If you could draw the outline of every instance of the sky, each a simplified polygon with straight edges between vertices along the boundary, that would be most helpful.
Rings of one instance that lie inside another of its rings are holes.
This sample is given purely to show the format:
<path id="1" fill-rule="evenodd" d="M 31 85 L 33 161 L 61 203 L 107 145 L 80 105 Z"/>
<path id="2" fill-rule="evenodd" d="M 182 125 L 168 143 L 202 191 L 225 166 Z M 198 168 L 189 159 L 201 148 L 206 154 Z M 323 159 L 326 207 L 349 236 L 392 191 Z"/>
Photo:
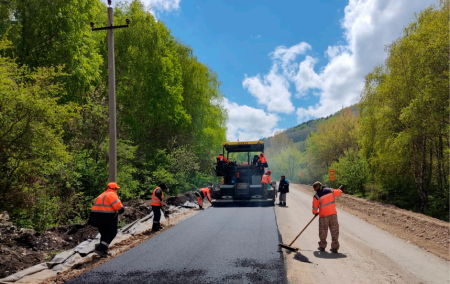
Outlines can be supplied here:
<path id="1" fill-rule="evenodd" d="M 193 48 L 195 56 L 217 73 L 222 84 L 221 90 L 225 97 L 222 105 L 228 110 L 227 141 L 241 141 L 256 140 L 297 125 L 308 120 L 327 116 L 358 102 L 364 85 L 364 77 L 386 59 L 386 46 L 401 36 L 404 28 L 415 19 L 415 14 L 432 5 L 437 5 L 437 0 L 321 0 L 308 1 L 288 0 L 141 0 L 158 20 L 164 22 L 176 38 Z"/>

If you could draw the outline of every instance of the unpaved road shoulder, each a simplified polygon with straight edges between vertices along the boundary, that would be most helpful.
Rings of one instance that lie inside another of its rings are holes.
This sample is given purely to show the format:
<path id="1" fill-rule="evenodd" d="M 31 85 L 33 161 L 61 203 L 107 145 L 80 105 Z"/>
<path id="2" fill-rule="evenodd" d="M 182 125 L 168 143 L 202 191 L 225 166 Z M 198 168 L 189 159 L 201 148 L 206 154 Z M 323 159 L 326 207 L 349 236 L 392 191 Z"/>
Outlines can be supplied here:
<path id="1" fill-rule="evenodd" d="M 314 221 L 299 238 L 294 245 L 302 250 L 297 253 L 284 252 L 287 271 L 287 278 L 290 283 L 343 283 L 449 283 L 449 262 L 401 239 L 357 217 L 342 210 L 338 209 L 338 217 L 340 225 L 340 242 L 341 248 L 338 254 L 318 251 L 318 219 Z M 284 243 L 290 243 L 309 221 L 313 216 L 311 212 L 312 195 L 303 191 L 309 188 L 293 184 L 287 198 L 288 208 L 280 207 L 275 207 L 278 227 Z M 331 236 L 328 236 L 328 251 L 330 247 Z"/>

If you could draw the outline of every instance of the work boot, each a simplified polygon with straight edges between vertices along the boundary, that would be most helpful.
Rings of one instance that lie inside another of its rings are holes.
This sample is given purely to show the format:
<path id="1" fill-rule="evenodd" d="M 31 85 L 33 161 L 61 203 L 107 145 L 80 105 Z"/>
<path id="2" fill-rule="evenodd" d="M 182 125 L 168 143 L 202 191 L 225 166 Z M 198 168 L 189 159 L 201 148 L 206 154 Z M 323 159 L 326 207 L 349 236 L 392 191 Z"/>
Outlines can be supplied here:
<path id="1" fill-rule="evenodd" d="M 106 250 L 102 249 L 104 246 L 100 245 L 96 245 L 94 250 L 95 254 L 96 252 L 100 257 L 105 258 L 108 256 L 107 251 L 107 247 Z"/>
<path id="2" fill-rule="evenodd" d="M 160 223 L 158 222 L 159 223 L 154 222 L 152 227 L 152 231 L 159 231 L 160 229 Z"/>
<path id="3" fill-rule="evenodd" d="M 333 253 L 338 253 L 338 249 L 333 249 L 333 248 L 329 250 Z"/>
<path id="4" fill-rule="evenodd" d="M 202 210 L 203 208 L 200 204 L 199 206 L 199 210 Z"/>
<path id="5" fill-rule="evenodd" d="M 318 246 L 318 250 L 321 251 L 325 251 L 325 248 L 319 247 Z"/>

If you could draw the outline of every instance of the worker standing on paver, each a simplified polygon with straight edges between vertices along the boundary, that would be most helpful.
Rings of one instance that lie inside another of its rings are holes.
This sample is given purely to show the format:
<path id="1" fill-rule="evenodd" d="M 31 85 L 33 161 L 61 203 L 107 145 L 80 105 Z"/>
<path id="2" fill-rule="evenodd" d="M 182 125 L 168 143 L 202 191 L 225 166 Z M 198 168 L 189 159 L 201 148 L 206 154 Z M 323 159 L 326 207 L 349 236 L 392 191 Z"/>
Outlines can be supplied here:
<path id="1" fill-rule="evenodd" d="M 196 197 L 197 195 L 198 201 L 199 209 L 203 209 L 203 200 L 206 196 L 211 204 L 212 204 L 212 201 L 210 195 L 210 190 L 211 190 L 209 186 L 208 187 L 202 188 L 199 190 L 195 192 Z"/>
<path id="2" fill-rule="evenodd" d="M 264 194 L 264 198 L 268 198 L 267 197 L 268 184 L 271 184 L 271 172 L 269 169 L 263 176 L 261 182 L 263 188 Z"/>
<path id="3" fill-rule="evenodd" d="M 318 250 L 325 251 L 327 244 L 326 238 L 327 238 L 328 230 L 329 228 L 332 238 L 331 248 L 330 251 L 337 254 L 339 247 L 339 226 L 335 204 L 335 197 L 343 195 L 341 189 L 324 188 L 322 184 L 318 181 L 313 184 L 313 187 L 316 192 L 313 198 L 312 212 L 316 215 L 319 214 L 319 238 L 320 238 Z"/>
<path id="4" fill-rule="evenodd" d="M 118 214 L 122 214 L 124 210 L 123 206 L 117 194 L 117 191 L 120 187 L 114 182 L 112 182 L 107 185 L 107 190 L 98 196 L 93 204 L 88 222 L 88 224 L 97 227 L 100 234 L 101 235 L 100 242 L 95 248 L 94 252 L 95 252 L 102 257 L 107 257 L 108 248 L 110 244 L 117 235 L 118 224 Z"/>
<path id="5" fill-rule="evenodd" d="M 219 154 L 217 158 L 220 160 L 218 161 L 222 161 L 226 163 L 229 163 L 229 161 L 225 156 L 224 158 L 223 154 Z"/>
<path id="6" fill-rule="evenodd" d="M 158 231 L 162 229 L 164 229 L 163 228 L 160 223 L 161 215 L 161 211 L 163 211 L 165 215 L 166 218 L 167 216 L 168 215 L 164 212 L 163 205 L 163 199 L 164 195 L 163 191 L 169 192 L 169 189 L 165 183 L 161 183 L 157 188 L 155 188 L 152 194 L 151 204 L 152 210 L 154 214 L 153 218 L 153 222 L 152 231 Z"/>
<path id="7" fill-rule="evenodd" d="M 285 180 L 285 175 L 282 175 L 280 180 L 278 188 L 278 192 L 280 193 L 279 200 L 279 206 L 286 206 L 286 193 L 290 192 L 289 191 L 289 182 L 286 178 Z"/>

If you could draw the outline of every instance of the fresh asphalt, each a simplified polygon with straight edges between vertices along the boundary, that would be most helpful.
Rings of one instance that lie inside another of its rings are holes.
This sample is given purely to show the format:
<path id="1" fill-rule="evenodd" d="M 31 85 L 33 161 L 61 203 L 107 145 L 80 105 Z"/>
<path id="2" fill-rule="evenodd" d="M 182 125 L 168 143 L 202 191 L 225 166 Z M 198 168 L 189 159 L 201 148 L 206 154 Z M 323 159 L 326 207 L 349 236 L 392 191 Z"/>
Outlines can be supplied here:
<path id="1" fill-rule="evenodd" d="M 286 275 L 283 260 L 278 245 L 280 240 L 273 207 L 236 207 L 214 208 L 209 208 L 152 238 L 144 243 L 127 251 L 121 255 L 68 282 L 69 283 L 106 283 L 110 284 L 121 283 L 221 283 L 286 283 Z"/>

